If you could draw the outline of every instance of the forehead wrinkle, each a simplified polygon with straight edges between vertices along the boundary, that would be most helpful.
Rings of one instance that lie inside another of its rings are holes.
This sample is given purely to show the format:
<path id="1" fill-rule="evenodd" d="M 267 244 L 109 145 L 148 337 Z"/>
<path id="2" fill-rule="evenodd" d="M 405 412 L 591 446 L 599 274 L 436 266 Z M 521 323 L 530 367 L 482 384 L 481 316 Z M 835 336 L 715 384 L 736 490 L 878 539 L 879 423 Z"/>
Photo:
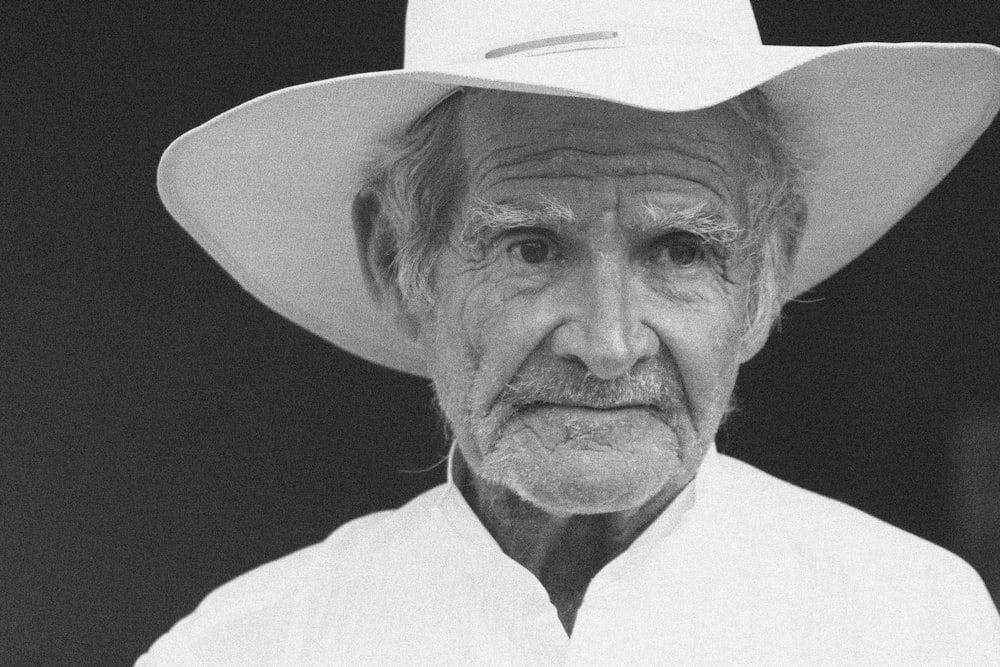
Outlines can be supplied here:
<path id="1" fill-rule="evenodd" d="M 491 159 L 478 159 L 473 171 L 475 188 L 484 191 L 504 183 L 535 179 L 577 178 L 592 179 L 615 177 L 658 175 L 677 177 L 699 183 L 724 199 L 731 199 L 735 194 L 738 181 L 737 162 L 728 145 L 714 142 L 686 142 L 676 141 L 667 146 L 646 144 L 613 153 L 597 152 L 585 149 L 561 147 L 525 151 L 532 143 L 490 151 Z M 720 185 L 724 186 L 725 192 L 720 191 Z M 684 160 L 678 165 L 678 157 Z M 710 150 L 718 147 L 725 150 Z"/>
<path id="2" fill-rule="evenodd" d="M 457 121 L 464 155 L 470 168 L 467 173 L 469 193 L 482 192 L 498 177 L 491 172 L 520 163 L 545 160 L 547 152 L 557 152 L 562 149 L 589 153 L 593 156 L 670 153 L 701 163 L 705 171 L 719 170 L 722 177 L 738 178 L 749 149 L 747 128 L 735 112 L 723 107 L 695 112 L 672 113 L 653 112 L 610 103 L 475 89 L 462 97 L 462 109 Z M 704 117 L 704 121 L 688 122 L 698 114 Z M 683 166 L 679 171 L 691 172 L 692 168 Z M 685 176 L 664 171 L 664 175 Z"/>
<path id="3" fill-rule="evenodd" d="M 488 173 L 492 170 L 514 165 L 520 162 L 519 151 L 525 150 L 530 155 L 530 149 L 537 144 L 532 141 L 526 141 L 519 143 L 505 144 L 499 141 L 497 146 L 481 151 L 482 146 L 488 146 L 490 142 L 486 139 L 477 143 L 480 153 L 473 155 L 466 155 L 470 168 L 470 173 L 476 174 L 483 173 Z"/>

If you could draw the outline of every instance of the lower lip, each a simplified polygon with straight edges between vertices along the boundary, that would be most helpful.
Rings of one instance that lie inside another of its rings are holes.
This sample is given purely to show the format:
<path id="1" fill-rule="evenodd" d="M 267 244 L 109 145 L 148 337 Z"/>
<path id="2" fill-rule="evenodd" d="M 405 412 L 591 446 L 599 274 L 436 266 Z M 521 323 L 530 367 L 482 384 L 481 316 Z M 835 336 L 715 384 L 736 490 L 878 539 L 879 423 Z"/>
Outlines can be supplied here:
<path id="1" fill-rule="evenodd" d="M 513 416 L 513 423 L 528 427 L 524 430 L 516 428 L 512 431 L 517 438 L 527 438 L 526 442 L 539 442 L 547 450 L 599 452 L 631 450 L 654 441 L 662 441 L 666 436 L 663 430 L 672 428 L 664 414 L 649 406 L 632 406 L 616 408 L 595 408 L 549 404 L 534 404 Z"/>
<path id="2" fill-rule="evenodd" d="M 577 416 L 594 418 L 607 417 L 619 418 L 624 417 L 657 414 L 657 410 L 652 406 L 629 406 L 606 408 L 599 408 L 571 405 L 549 404 L 533 404 L 520 409 L 525 413 L 533 413 L 555 411 L 568 416 Z"/>

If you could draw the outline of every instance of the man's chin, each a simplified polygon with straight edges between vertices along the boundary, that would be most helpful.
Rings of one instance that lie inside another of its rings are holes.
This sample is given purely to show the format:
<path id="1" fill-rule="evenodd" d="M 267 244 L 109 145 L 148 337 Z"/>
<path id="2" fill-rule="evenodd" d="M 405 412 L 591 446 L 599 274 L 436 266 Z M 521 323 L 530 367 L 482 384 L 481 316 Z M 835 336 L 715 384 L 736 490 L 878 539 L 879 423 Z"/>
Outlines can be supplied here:
<path id="1" fill-rule="evenodd" d="M 488 482 L 508 488 L 524 500 L 550 513 L 565 514 L 595 514 L 636 510 L 669 486 L 686 484 L 691 474 L 686 465 L 692 453 L 683 451 L 687 433 L 669 422 L 660 412 L 648 406 L 629 406 L 616 409 L 601 409 L 562 405 L 535 405 L 516 409 L 503 423 L 489 448 L 481 449 L 476 472 Z"/>
<path id="2" fill-rule="evenodd" d="M 561 480 L 554 485 L 531 485 L 519 483 L 513 489 L 523 500 L 551 514 L 562 515 L 600 514 L 633 511 L 640 508 L 661 491 L 662 487 L 655 485 L 640 485 L 625 486 L 617 484 L 588 483 L 591 481 Z"/>
<path id="3" fill-rule="evenodd" d="M 620 445 L 604 440 L 598 443 L 579 440 L 564 442 L 554 449 L 502 441 L 483 459 L 479 474 L 489 482 L 509 488 L 526 501 L 551 513 L 568 514 L 593 514 L 625 511 L 638 509 L 668 486 L 685 484 L 691 475 L 684 463 L 686 458 L 676 449 L 676 440 L 672 438 L 654 442 L 633 440 Z"/>

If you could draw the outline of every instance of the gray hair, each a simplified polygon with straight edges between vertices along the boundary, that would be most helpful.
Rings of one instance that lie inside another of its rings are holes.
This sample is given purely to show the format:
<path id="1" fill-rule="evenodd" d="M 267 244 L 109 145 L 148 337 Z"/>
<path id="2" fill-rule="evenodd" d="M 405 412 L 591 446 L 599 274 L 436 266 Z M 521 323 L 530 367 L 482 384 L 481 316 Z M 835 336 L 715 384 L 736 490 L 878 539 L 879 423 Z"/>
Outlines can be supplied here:
<path id="1" fill-rule="evenodd" d="M 409 308 L 433 305 L 432 269 L 438 253 L 446 243 L 462 197 L 461 186 L 464 181 L 464 163 L 458 158 L 457 121 L 462 96 L 452 94 L 397 136 L 389 139 L 378 157 L 370 165 L 364 189 L 375 210 L 372 233 L 377 246 L 388 249 L 383 258 L 384 279 L 396 285 Z M 744 122 L 756 140 L 750 168 L 742 188 L 744 218 L 740 236 L 734 243 L 738 258 L 748 262 L 750 270 L 747 311 L 747 330 L 771 326 L 777 319 L 788 294 L 790 275 L 807 215 L 802 185 L 808 172 L 804 149 L 792 126 L 778 115 L 763 92 L 755 88 L 727 102 Z"/>
<path id="2" fill-rule="evenodd" d="M 751 273 L 750 278 L 747 328 L 770 327 L 777 322 L 784 303 L 795 295 L 789 293 L 791 276 L 801 238 L 806 226 L 808 213 L 804 193 L 811 166 L 811 152 L 804 139 L 802 128 L 795 125 L 791 116 L 780 116 L 761 89 L 752 89 L 727 103 L 744 122 L 756 140 L 750 168 L 744 178 L 742 191 L 745 220 L 744 237 L 741 244 L 746 251 Z"/>

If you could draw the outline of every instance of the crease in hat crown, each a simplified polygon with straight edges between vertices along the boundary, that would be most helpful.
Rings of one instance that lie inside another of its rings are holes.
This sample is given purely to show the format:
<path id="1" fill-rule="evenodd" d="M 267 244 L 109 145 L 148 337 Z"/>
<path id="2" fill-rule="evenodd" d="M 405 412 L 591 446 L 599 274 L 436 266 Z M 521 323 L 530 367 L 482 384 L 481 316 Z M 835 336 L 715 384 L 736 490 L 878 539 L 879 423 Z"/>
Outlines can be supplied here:
<path id="1" fill-rule="evenodd" d="M 752 8 L 748 0 L 631 0 L 624 16 L 622 4 L 608 0 L 578 0 L 571 2 L 543 2 L 539 0 L 508 0 L 504 2 L 478 2 L 471 0 L 410 0 L 406 20 L 404 68 L 417 70 L 482 59 L 488 53 L 538 40 L 613 31 L 620 33 L 612 39 L 623 39 L 639 30 L 651 39 L 669 32 L 701 36 L 705 39 L 734 46 L 760 47 L 762 43 Z"/>

